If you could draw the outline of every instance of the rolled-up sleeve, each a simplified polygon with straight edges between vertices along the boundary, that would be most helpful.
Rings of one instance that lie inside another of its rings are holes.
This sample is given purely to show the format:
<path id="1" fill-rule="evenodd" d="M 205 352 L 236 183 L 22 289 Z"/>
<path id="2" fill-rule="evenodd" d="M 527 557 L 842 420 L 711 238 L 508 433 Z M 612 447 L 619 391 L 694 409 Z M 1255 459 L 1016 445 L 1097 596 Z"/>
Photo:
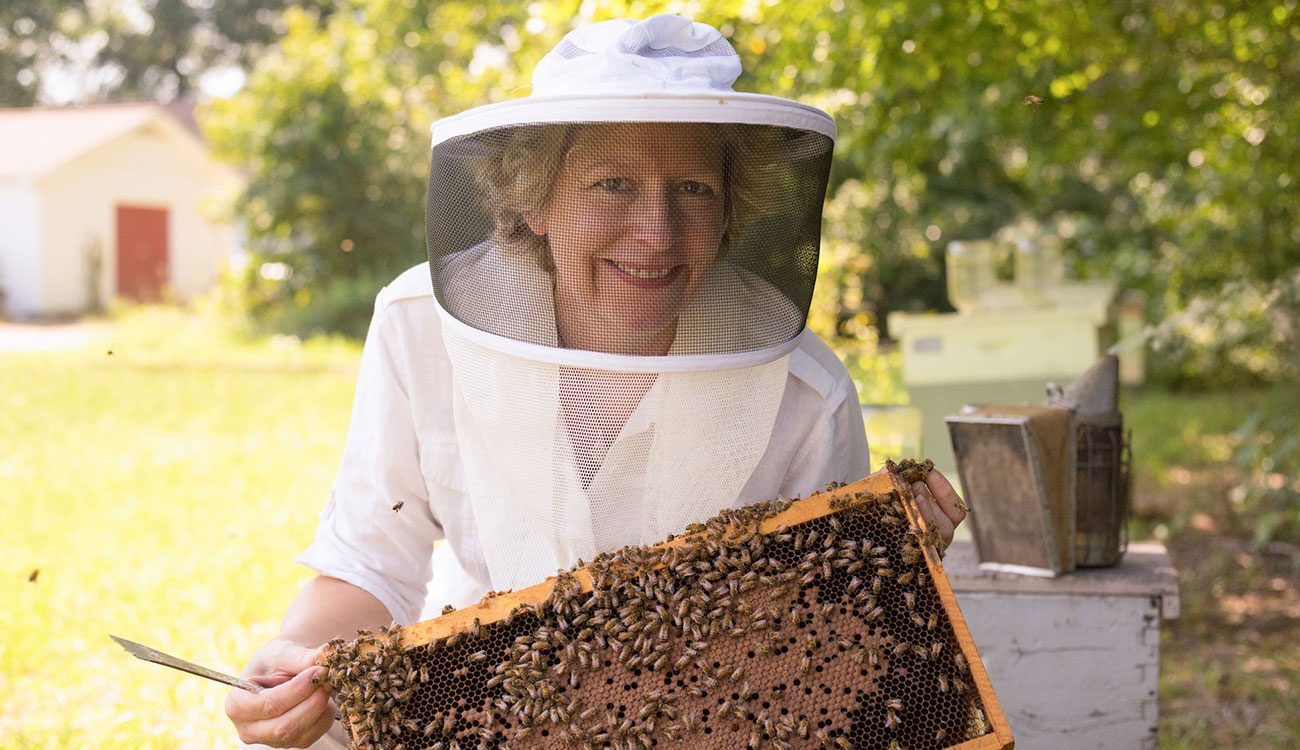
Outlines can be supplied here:
<path id="1" fill-rule="evenodd" d="M 432 512 L 420 464 L 420 451 L 411 402 L 411 372 L 401 364 L 411 361 L 402 348 L 407 340 L 394 329 L 398 326 L 381 294 L 368 333 L 362 356 L 350 425 L 339 471 L 312 542 L 296 561 L 322 574 L 349 582 L 374 595 L 400 624 L 414 623 L 421 610 L 431 574 L 432 547 L 443 535 L 442 524 Z"/>
<path id="2" fill-rule="evenodd" d="M 795 496 L 822 489 L 830 482 L 854 482 L 870 473 L 869 450 L 856 386 L 838 358 L 824 343 L 809 331 L 804 331 L 803 345 L 792 361 L 792 370 L 820 399 L 801 410 L 813 419 L 791 463 L 782 488 L 783 497 Z"/>

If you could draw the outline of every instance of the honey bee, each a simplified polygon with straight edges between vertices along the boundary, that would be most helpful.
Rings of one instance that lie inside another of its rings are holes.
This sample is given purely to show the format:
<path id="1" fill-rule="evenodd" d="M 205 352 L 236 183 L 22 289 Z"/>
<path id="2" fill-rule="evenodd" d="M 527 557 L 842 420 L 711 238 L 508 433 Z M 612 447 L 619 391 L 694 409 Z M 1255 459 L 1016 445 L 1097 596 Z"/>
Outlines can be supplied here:
<path id="1" fill-rule="evenodd" d="M 1043 103 L 1043 99 L 1035 95 L 1026 95 L 1024 101 L 1025 105 L 1030 106 L 1036 111 L 1039 106 Z"/>
<path id="2" fill-rule="evenodd" d="M 401 510 L 404 505 L 404 501 L 399 500 L 391 507 L 392 511 L 396 512 Z"/>

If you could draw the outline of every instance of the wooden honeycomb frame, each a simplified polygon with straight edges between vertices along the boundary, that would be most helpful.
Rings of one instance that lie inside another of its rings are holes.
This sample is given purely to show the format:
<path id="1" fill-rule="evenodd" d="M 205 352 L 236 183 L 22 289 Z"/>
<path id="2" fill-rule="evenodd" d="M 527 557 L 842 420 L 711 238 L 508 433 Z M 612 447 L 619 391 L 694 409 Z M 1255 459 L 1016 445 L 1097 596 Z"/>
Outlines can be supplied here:
<path id="1" fill-rule="evenodd" d="M 679 743 L 685 748 L 796 747 L 990 750 L 1013 747 L 1012 737 L 925 526 L 908 489 L 920 467 L 907 461 L 903 467 L 801 500 L 725 513 L 684 537 L 608 556 L 524 590 L 499 594 L 438 618 L 341 645 L 326 659 L 334 692 L 357 747 L 448 750 L 481 747 L 646 748 Z M 747 571 L 742 559 L 705 591 L 705 582 L 716 572 L 707 553 L 720 547 L 735 557 L 752 548 L 770 553 Z M 615 611 L 599 603 L 623 595 L 622 620 L 570 622 L 575 613 Z M 682 612 L 707 599 L 710 618 L 659 616 L 668 600 Z M 802 545 L 819 529 L 836 538 L 836 546 Z M 774 574 L 770 569 L 792 552 L 803 560 Z M 684 577 L 673 578 L 682 559 L 695 560 Z M 876 536 L 869 551 L 854 523 Z M 892 576 L 861 576 L 869 565 Z M 702 624 L 713 632 L 699 639 Z M 805 571 L 794 581 L 789 569 Z M 815 570 L 807 563 L 821 554 Z M 592 636 L 606 629 L 616 636 Z"/>

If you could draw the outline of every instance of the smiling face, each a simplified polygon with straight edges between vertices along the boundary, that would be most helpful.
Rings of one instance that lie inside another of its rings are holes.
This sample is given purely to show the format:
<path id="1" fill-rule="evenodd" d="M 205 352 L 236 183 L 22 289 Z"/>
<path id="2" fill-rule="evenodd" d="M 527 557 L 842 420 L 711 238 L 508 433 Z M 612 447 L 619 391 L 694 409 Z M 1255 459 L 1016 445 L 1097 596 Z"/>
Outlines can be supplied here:
<path id="1" fill-rule="evenodd" d="M 558 331 L 566 346 L 596 351 L 637 355 L 664 355 L 674 339 L 678 317 L 716 260 L 726 227 L 726 195 L 722 142 L 714 128 L 704 125 L 676 124 L 613 124 L 585 126 L 574 132 L 545 207 L 527 221 L 533 232 L 545 236 L 555 265 L 555 309 Z"/>

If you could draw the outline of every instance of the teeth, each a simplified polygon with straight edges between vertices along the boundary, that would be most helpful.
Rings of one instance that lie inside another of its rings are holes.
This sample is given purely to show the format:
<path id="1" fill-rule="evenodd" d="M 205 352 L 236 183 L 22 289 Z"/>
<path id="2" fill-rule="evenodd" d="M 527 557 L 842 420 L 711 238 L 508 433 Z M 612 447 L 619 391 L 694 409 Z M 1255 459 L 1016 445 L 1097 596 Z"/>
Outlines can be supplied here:
<path id="1" fill-rule="evenodd" d="M 661 279 L 670 274 L 673 268 L 667 268 L 655 270 L 631 268 L 622 264 L 617 261 L 612 261 L 615 266 L 620 270 L 628 274 L 641 279 Z"/>

